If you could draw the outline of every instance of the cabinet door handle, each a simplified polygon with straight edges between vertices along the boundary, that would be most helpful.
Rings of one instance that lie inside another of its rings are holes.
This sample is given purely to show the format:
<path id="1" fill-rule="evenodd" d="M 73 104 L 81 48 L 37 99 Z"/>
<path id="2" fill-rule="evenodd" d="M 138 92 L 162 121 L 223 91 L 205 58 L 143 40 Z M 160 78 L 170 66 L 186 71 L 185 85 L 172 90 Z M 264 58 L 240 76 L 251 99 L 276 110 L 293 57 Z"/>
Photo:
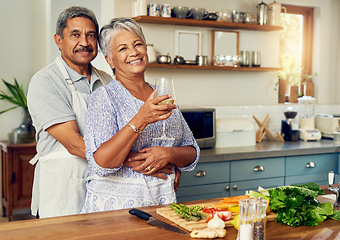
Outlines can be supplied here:
<path id="1" fill-rule="evenodd" d="M 253 170 L 256 172 L 264 171 L 264 167 L 260 165 L 256 166 L 255 166 Z"/>
<path id="2" fill-rule="evenodd" d="M 196 177 L 202 177 L 206 175 L 206 172 L 202 170 L 198 171 L 194 174 Z"/>
<path id="3" fill-rule="evenodd" d="M 315 168 L 316 166 L 314 162 L 309 162 L 304 166 L 307 168 Z"/>
<path id="4" fill-rule="evenodd" d="M 225 186 L 225 191 L 228 192 L 229 192 L 230 187 L 228 185 L 226 188 Z"/>
<path id="5" fill-rule="evenodd" d="M 236 192 L 237 189 L 237 185 L 234 185 L 233 188 Z"/>

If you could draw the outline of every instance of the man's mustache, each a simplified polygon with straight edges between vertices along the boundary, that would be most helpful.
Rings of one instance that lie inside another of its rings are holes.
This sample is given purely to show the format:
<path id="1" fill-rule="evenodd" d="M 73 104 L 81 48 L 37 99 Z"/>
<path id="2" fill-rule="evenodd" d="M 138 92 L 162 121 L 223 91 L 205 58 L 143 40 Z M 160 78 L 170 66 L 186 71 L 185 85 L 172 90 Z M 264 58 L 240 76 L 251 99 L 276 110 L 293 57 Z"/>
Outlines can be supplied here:
<path id="1" fill-rule="evenodd" d="M 81 51 L 93 52 L 94 51 L 92 47 L 82 47 L 74 50 L 75 53 Z"/>

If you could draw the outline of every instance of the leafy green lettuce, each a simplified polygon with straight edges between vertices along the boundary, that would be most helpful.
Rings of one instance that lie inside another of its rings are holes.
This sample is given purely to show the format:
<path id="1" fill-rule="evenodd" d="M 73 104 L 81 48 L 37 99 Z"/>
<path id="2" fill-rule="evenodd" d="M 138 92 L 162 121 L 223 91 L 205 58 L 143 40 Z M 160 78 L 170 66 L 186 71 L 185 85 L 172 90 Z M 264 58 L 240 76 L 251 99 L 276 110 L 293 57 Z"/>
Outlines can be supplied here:
<path id="1" fill-rule="evenodd" d="M 334 211 L 334 214 L 329 217 L 332 218 L 332 219 L 340 221 L 340 210 L 336 211 Z"/>
<path id="2" fill-rule="evenodd" d="M 276 222 L 287 225 L 296 227 L 303 225 L 314 226 L 323 221 L 328 217 L 332 216 L 334 212 L 333 207 L 331 202 L 320 204 L 315 198 L 322 192 L 318 184 L 312 183 L 314 184 L 308 184 L 291 186 L 287 186 L 270 189 L 268 189 L 269 194 L 270 198 L 270 209 L 277 213 L 277 217 L 275 219 Z"/>

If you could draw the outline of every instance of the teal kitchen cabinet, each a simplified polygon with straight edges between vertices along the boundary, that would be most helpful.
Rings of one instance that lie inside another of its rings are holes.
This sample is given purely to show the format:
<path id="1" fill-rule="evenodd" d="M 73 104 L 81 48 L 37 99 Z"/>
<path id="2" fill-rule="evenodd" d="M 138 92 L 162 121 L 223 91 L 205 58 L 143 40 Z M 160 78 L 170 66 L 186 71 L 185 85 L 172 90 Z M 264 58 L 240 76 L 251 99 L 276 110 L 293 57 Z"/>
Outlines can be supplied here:
<path id="1" fill-rule="evenodd" d="M 276 158 L 267 158 L 235 161 L 231 161 L 231 167 L 230 192 L 230 196 L 242 195 L 245 194 L 246 190 L 257 190 L 259 186 L 260 186 L 266 189 L 284 185 L 284 175 L 285 157 L 278 157 Z"/>
<path id="2" fill-rule="evenodd" d="M 176 193 L 178 202 L 197 200 L 214 198 L 225 197 L 229 196 L 230 162 L 211 162 L 209 163 L 198 163 L 194 171 L 190 172 L 182 172 L 181 180 L 181 184 L 179 189 Z"/>
<path id="3" fill-rule="evenodd" d="M 227 197 L 229 196 L 229 183 L 218 183 L 214 184 L 210 184 L 198 186 L 191 186 L 183 187 L 181 186 L 176 193 L 177 195 L 177 201 L 179 202 L 183 202 L 196 200 L 209 199 Z"/>
<path id="4" fill-rule="evenodd" d="M 340 182 L 340 161 L 338 153 L 317 154 L 296 156 L 280 157 L 240 160 L 236 160 L 221 162 L 213 162 L 199 163 L 193 172 L 182 172 L 181 183 L 180 189 L 177 192 L 177 199 L 179 202 L 242 195 L 248 190 L 257 190 L 259 186 L 266 189 L 281 186 L 295 184 L 301 184 L 309 182 L 315 182 L 321 185 L 328 185 L 328 172 L 332 170 L 335 174 L 335 184 Z"/>
<path id="5" fill-rule="evenodd" d="M 305 156 L 294 156 L 286 157 L 285 185 L 298 184 L 302 184 L 310 182 L 314 182 L 320 185 L 328 185 L 328 176 L 329 170 L 339 174 L 339 153 L 332 153 L 330 154 L 304 155 Z M 336 180 L 340 178 L 337 175 Z"/>
<path id="6" fill-rule="evenodd" d="M 271 188 L 279 187 L 284 185 L 284 177 L 279 177 L 275 178 L 266 179 L 254 180 L 236 181 L 230 183 L 230 196 L 244 195 L 245 194 L 247 190 L 252 190 L 257 191 L 259 186 L 260 186 L 266 189 Z"/>

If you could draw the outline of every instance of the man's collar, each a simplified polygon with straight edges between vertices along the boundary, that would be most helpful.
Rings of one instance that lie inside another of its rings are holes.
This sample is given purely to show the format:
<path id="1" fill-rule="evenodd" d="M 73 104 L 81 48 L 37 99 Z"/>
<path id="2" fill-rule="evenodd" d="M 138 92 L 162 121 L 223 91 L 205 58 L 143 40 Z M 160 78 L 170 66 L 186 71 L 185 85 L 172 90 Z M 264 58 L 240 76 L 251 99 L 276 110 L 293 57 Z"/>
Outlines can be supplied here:
<path id="1" fill-rule="evenodd" d="M 60 58 L 68 73 L 70 77 L 73 82 L 80 81 L 81 79 L 87 77 L 85 76 L 80 74 L 69 66 L 63 59 L 61 56 L 62 55 L 57 56 Z M 96 75 L 93 69 L 93 67 L 91 63 L 90 62 L 91 79 L 91 83 L 93 83 L 100 78 Z"/>

